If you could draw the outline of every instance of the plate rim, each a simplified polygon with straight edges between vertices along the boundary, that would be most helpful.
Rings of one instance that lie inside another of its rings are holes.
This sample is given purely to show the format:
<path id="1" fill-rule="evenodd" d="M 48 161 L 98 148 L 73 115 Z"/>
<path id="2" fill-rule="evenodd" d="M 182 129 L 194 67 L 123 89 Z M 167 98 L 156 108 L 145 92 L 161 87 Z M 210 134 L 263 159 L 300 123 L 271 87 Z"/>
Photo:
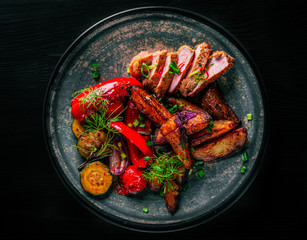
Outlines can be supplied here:
<path id="1" fill-rule="evenodd" d="M 83 32 L 73 41 L 60 58 L 55 67 L 49 80 L 45 95 L 43 107 L 43 132 L 48 154 L 54 168 L 58 176 L 75 199 L 83 206 L 96 216 L 107 222 L 126 229 L 144 232 L 156 233 L 171 232 L 183 230 L 198 226 L 207 222 L 220 215 L 236 203 L 249 188 L 254 181 L 259 172 L 263 163 L 269 140 L 270 131 L 269 124 L 269 103 L 267 93 L 263 79 L 257 66 L 249 53 L 239 40 L 221 25 L 203 15 L 192 11 L 174 7 L 158 6 L 141 7 L 133 8 L 118 12 L 103 19 L 92 25 Z M 125 220 L 113 218 L 101 213 L 98 213 L 93 206 L 83 199 L 83 196 L 74 189 L 68 178 L 63 172 L 57 161 L 57 159 L 51 149 L 51 138 L 48 134 L 48 124 L 47 124 L 49 113 L 46 111 L 50 108 L 49 103 L 51 89 L 53 85 L 61 67 L 69 55 L 82 40 L 97 27 L 106 23 L 106 22 L 125 14 L 142 11 L 146 10 L 160 12 L 161 11 L 183 15 L 198 21 L 200 20 L 208 25 L 228 39 L 232 44 L 236 46 L 241 53 L 245 57 L 254 73 L 259 86 L 263 107 L 264 116 L 263 123 L 263 135 L 257 158 L 247 179 L 241 185 L 235 193 L 226 201 L 219 205 L 204 217 L 203 215 L 191 221 L 187 221 L 183 223 L 167 224 L 157 224 L 153 225 L 149 224 L 131 223 Z"/>

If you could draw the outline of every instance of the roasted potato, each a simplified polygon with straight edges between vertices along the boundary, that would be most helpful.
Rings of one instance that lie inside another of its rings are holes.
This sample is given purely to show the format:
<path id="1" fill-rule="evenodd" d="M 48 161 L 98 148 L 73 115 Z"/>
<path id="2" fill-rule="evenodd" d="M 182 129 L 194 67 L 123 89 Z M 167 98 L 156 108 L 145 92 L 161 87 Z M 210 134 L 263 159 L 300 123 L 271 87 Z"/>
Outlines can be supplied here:
<path id="1" fill-rule="evenodd" d="M 239 128 L 239 129 L 231 131 L 231 132 L 219 138 L 207 143 L 197 146 L 195 150 L 192 153 L 193 157 L 196 159 L 208 162 L 216 160 L 222 158 L 227 157 L 237 152 L 245 146 L 248 140 L 246 128 Z"/>
<path id="2" fill-rule="evenodd" d="M 205 90 L 201 100 L 201 105 L 203 109 L 211 115 L 213 119 L 217 119 L 218 120 L 222 119 L 226 120 L 230 120 L 236 123 L 237 124 L 240 122 L 236 115 L 233 111 L 225 101 L 221 92 L 216 82 L 212 84 L 211 84 L 209 88 Z"/>

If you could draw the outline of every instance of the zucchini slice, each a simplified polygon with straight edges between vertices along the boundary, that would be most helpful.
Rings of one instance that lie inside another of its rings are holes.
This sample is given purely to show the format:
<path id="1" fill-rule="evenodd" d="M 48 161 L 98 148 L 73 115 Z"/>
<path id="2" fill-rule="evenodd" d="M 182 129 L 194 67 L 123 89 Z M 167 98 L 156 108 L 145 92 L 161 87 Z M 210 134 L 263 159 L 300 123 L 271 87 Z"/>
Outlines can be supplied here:
<path id="1" fill-rule="evenodd" d="M 87 164 L 80 174 L 80 179 L 83 189 L 87 192 L 94 195 L 100 195 L 106 193 L 107 191 L 110 187 L 112 183 L 113 178 L 108 167 L 104 164 L 99 161 L 96 161 L 89 164 Z"/>
<path id="2" fill-rule="evenodd" d="M 78 139 L 86 129 L 85 128 L 82 124 L 83 123 L 79 120 L 75 119 L 74 120 L 71 127 L 74 134 Z"/>

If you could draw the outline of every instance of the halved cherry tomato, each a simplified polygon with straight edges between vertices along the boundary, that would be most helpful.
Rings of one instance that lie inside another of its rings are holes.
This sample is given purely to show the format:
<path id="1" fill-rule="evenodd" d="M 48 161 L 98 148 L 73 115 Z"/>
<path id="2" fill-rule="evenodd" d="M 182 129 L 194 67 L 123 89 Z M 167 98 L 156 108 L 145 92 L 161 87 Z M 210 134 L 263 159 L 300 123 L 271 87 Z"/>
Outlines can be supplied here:
<path id="1" fill-rule="evenodd" d="M 73 117 L 81 121 L 83 121 L 87 115 L 94 112 L 98 110 L 101 99 L 105 99 L 109 101 L 107 113 L 106 115 L 108 116 L 112 114 L 113 116 L 113 112 L 116 111 L 114 114 L 119 113 L 124 109 L 122 103 L 123 97 L 128 96 L 126 89 L 129 86 L 136 86 L 143 87 L 143 85 L 137 80 L 133 78 L 127 77 L 119 77 L 102 82 L 84 91 L 74 98 L 71 102 L 71 110 Z M 92 92 L 94 92 L 97 96 L 97 105 L 93 107 L 93 103 L 84 99 Z"/>
<path id="2" fill-rule="evenodd" d="M 131 164 L 121 176 L 120 174 L 120 183 L 116 188 L 119 194 L 124 195 L 126 195 L 130 193 L 135 193 L 139 192 L 145 188 L 147 184 L 147 183 L 142 174 L 142 170 L 141 170 L 136 166 L 132 165 Z"/>

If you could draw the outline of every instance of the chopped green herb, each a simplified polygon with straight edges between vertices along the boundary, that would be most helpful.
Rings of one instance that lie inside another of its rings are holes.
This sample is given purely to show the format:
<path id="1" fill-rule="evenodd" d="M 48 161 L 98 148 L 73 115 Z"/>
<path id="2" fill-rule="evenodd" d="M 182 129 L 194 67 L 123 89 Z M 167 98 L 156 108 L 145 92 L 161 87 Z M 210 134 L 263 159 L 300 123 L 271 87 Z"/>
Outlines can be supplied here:
<path id="1" fill-rule="evenodd" d="M 246 162 L 248 160 L 247 153 L 245 150 L 241 155 L 241 158 L 242 162 Z"/>
<path id="2" fill-rule="evenodd" d="M 153 69 L 153 68 L 157 67 L 157 64 L 155 64 L 148 66 L 149 69 Z"/>
<path id="3" fill-rule="evenodd" d="M 152 158 L 149 156 L 148 156 L 144 157 L 145 162 L 146 161 L 148 161 Z"/>
<path id="4" fill-rule="evenodd" d="M 148 146 L 152 146 L 152 142 L 151 141 L 147 141 L 146 144 Z"/>
<path id="5" fill-rule="evenodd" d="M 246 117 L 247 115 L 247 120 L 250 121 L 253 119 L 253 115 L 251 114 L 247 114 Z"/>
<path id="6" fill-rule="evenodd" d="M 130 74 L 130 68 L 128 66 L 127 70 L 127 73 Z"/>
<path id="7" fill-rule="evenodd" d="M 205 174 L 203 170 L 199 170 L 197 173 L 200 178 L 203 178 Z"/>
<path id="8" fill-rule="evenodd" d="M 160 197 L 164 198 L 162 197 L 164 197 L 164 192 L 161 188 L 159 192 Z"/>
<path id="9" fill-rule="evenodd" d="M 133 126 L 136 127 L 139 125 L 139 122 L 136 118 L 134 122 L 133 121 Z"/>
<path id="10" fill-rule="evenodd" d="M 144 115 L 143 117 L 140 113 L 139 115 L 139 119 L 140 121 L 144 121 L 145 120 Z"/>
<path id="11" fill-rule="evenodd" d="M 131 128 L 133 125 L 130 123 L 126 124 Z"/>
<path id="12" fill-rule="evenodd" d="M 245 174 L 247 167 L 246 166 L 242 166 L 241 171 L 242 174 Z"/>
<path id="13" fill-rule="evenodd" d="M 121 153 L 120 156 L 124 159 L 128 156 L 124 153 Z"/>
<path id="14" fill-rule="evenodd" d="M 118 147 L 120 147 L 122 146 L 121 142 L 118 142 L 117 146 L 118 144 Z"/>
<path id="15" fill-rule="evenodd" d="M 150 71 L 149 67 L 146 63 L 142 63 L 141 67 L 141 71 L 142 75 L 146 78 L 150 78 Z M 147 74 L 148 72 L 147 76 L 144 72 L 143 68 L 144 66 L 147 70 Z"/>
<path id="16" fill-rule="evenodd" d="M 149 209 L 147 208 L 143 208 L 143 212 L 146 213 L 150 212 L 149 211 Z"/>
<path id="17" fill-rule="evenodd" d="M 94 63 L 96 64 L 92 64 L 91 67 L 92 68 L 96 70 L 98 68 L 98 64 Z"/>
<path id="18" fill-rule="evenodd" d="M 191 152 L 194 152 L 195 150 L 194 146 L 193 148 L 192 146 L 190 149 Z"/>
<path id="19" fill-rule="evenodd" d="M 180 69 L 176 62 L 174 61 L 172 61 L 169 66 L 173 71 L 174 72 L 170 74 L 172 74 L 177 73 L 175 74 L 180 74 Z"/>
<path id="20" fill-rule="evenodd" d="M 174 114 L 176 111 L 177 113 L 178 105 L 176 104 L 169 109 L 167 110 L 172 114 Z"/>
<path id="21" fill-rule="evenodd" d="M 214 120 L 213 122 L 212 120 L 206 128 L 206 130 L 210 133 L 212 133 L 212 128 L 214 124 Z"/>
<path id="22" fill-rule="evenodd" d="M 141 128 L 145 128 L 146 126 L 146 124 L 141 123 L 140 126 Z"/>
<path id="23" fill-rule="evenodd" d="M 188 183 L 186 182 L 183 188 L 183 191 L 186 191 L 188 188 Z"/>

